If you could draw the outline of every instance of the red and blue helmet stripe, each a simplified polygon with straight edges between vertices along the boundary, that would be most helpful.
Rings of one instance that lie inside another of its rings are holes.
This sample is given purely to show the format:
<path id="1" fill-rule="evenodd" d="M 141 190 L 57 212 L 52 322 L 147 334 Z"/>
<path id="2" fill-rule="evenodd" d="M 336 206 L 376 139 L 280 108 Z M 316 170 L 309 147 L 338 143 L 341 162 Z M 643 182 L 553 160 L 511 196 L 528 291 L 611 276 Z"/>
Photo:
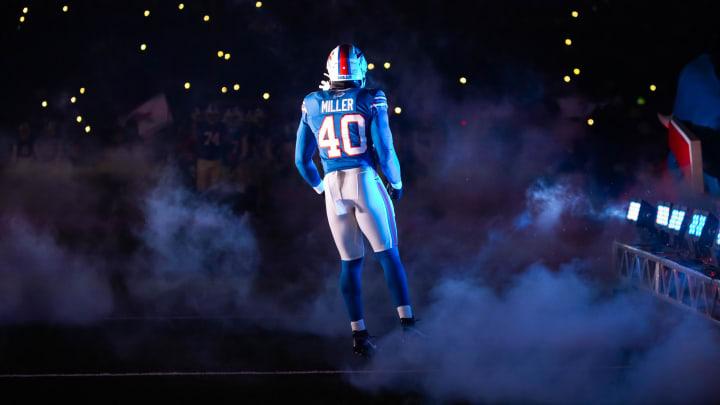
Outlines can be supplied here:
<path id="1" fill-rule="evenodd" d="M 342 44 L 332 50 L 327 62 L 327 69 L 331 82 L 338 81 L 345 81 L 356 80 L 364 83 L 365 77 L 367 70 L 367 63 L 361 51 L 356 47 L 350 44 Z"/>

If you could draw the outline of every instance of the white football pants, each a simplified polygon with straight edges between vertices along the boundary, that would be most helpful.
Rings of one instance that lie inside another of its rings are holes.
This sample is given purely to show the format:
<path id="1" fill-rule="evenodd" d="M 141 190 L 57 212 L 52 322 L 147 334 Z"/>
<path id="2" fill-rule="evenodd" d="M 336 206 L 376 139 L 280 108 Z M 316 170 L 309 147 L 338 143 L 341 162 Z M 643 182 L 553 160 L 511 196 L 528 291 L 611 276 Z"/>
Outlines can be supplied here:
<path id="1" fill-rule="evenodd" d="M 375 252 L 387 250 L 397 246 L 397 232 L 393 205 L 383 184 L 375 170 L 371 168 L 354 168 L 327 173 L 324 179 L 324 185 L 327 217 L 334 240 L 342 260 L 347 261 L 364 257 L 364 248 L 362 236 L 364 234 Z"/>

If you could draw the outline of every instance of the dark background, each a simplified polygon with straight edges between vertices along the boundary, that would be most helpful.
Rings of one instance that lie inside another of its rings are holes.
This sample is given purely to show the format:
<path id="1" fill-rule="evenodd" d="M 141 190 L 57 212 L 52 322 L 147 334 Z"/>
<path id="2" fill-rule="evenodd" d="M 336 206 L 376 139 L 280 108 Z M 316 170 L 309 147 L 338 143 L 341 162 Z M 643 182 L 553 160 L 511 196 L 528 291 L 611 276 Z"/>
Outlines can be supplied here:
<path id="1" fill-rule="evenodd" d="M 648 1 L 613 1 L 421 2 L 404 1 L 382 2 L 266 2 L 258 9 L 252 1 L 192 1 L 179 11 L 175 1 L 72 1 L 69 13 L 63 13 L 59 2 L 34 2 L 10 1 L 2 3 L 5 86 L 0 120 L 11 131 L 23 120 L 48 116 L 69 122 L 71 130 L 81 133 L 86 122 L 95 127 L 94 137 L 108 137 L 115 119 L 161 91 L 169 95 L 176 120 L 187 118 L 192 108 L 212 102 L 235 103 L 266 109 L 271 132 L 297 119 L 296 103 L 320 81 L 327 51 L 340 42 L 354 42 L 379 67 L 370 73 L 370 85 L 382 85 L 390 96 L 391 105 L 401 105 L 404 112 L 397 131 L 417 125 L 428 112 L 414 109 L 418 99 L 402 90 L 403 78 L 422 91 L 424 84 L 421 72 L 432 68 L 440 94 L 454 100 L 517 98 L 531 100 L 578 93 L 600 104 L 588 151 L 580 151 L 582 161 L 587 154 L 610 155 L 616 151 L 627 171 L 605 175 L 605 182 L 632 174 L 638 160 L 656 161 L 665 155 L 664 145 L 656 140 L 655 112 L 670 113 L 678 74 L 683 64 L 717 44 L 716 15 L 718 5 L 710 1 L 659 3 Z M 74 106 L 65 101 L 82 86 L 89 90 Z M 31 9 L 24 24 L 17 22 L 25 5 Z M 233 54 L 229 61 L 215 57 L 219 49 Z M 83 125 L 72 125 L 72 118 L 80 112 L 85 118 Z M 380 67 L 385 59 L 394 63 L 388 72 Z M 451 116 L 435 110 L 435 122 Z M 467 86 L 458 85 L 460 75 L 470 78 Z M 266 90 L 272 95 L 268 103 L 259 97 Z M 582 69 L 579 78 L 570 73 L 575 66 Z M 561 78 L 568 73 L 574 79 L 566 85 Z M 50 101 L 49 109 L 40 108 L 41 99 Z M 231 88 L 226 95 L 219 92 L 223 84 Z M 193 84 L 189 92 L 182 87 L 187 80 Z M 139 44 L 148 43 L 148 51 L 140 52 Z M 239 82 L 241 90 L 235 93 L 230 86 Z M 574 41 L 570 48 L 563 44 L 567 37 Z M 579 18 L 570 18 L 571 9 L 579 12 Z M 655 84 L 659 91 L 650 93 L 649 84 Z M 631 143 L 624 131 L 634 131 Z M 201 21 L 204 14 L 212 16 L 208 23 Z M 152 10 L 149 18 L 142 17 L 145 9 Z M 641 106 L 636 103 L 640 96 L 647 102 Z M 598 144 L 609 144 L 612 151 Z"/>
<path id="2" fill-rule="evenodd" d="M 610 269 L 609 251 L 612 240 L 632 241 L 635 232 L 621 222 L 628 198 L 677 201 L 682 193 L 663 182 L 667 154 L 666 133 L 655 113 L 670 114 L 678 75 L 685 63 L 717 45 L 717 2 L 587 1 L 424 2 L 412 1 L 267 1 L 258 9 L 253 1 L 187 1 L 182 12 L 175 1 L 68 1 L 68 14 L 57 1 L 2 1 L 3 84 L 0 129 L 11 137 L 25 120 L 35 132 L 49 119 L 61 122 L 69 142 L 96 146 L 79 149 L 96 157 L 66 169 L 0 167 L 0 368 L 4 374 L 225 370 L 384 369 L 416 368 L 433 371 L 410 376 L 306 377 L 283 380 L 276 377 L 101 380 L 94 388 L 124 393 L 114 399 L 120 403 L 151 387 L 151 397 L 203 392 L 274 402 L 280 386 L 305 402 L 466 402 L 710 402 L 716 397 L 717 331 L 701 320 L 620 287 Z M 368 250 L 362 284 L 368 327 L 392 353 L 368 365 L 351 360 L 346 314 L 337 287 L 339 265 L 320 200 L 295 171 L 292 153 L 302 97 L 318 87 L 329 51 L 341 42 L 355 43 L 375 66 L 367 84 L 386 90 L 391 108 L 402 106 L 402 114 L 391 114 L 391 126 L 403 169 L 405 197 L 396 203 L 402 257 L 408 272 L 413 307 L 432 337 L 425 344 L 396 347 L 397 323 L 379 265 Z M 140 153 L 155 143 L 174 145 L 191 120 L 192 110 L 211 104 L 263 110 L 265 119 L 254 135 L 271 147 L 261 168 L 251 173 L 258 188 L 238 194 L 197 193 L 178 171 L 172 150 L 150 160 Z M 163 137 L 134 145 L 123 160 L 107 158 L 119 149 L 114 141 L 118 118 L 159 92 L 167 94 L 176 123 Z M 24 391 L 38 387 L 87 399 L 83 389 L 97 380 L 42 380 L 0 380 Z M 708 210 L 714 201 L 693 197 L 684 204 Z M 574 113 L 563 106 L 568 99 L 577 101 Z M 218 50 L 232 53 L 229 62 L 216 56 Z M 27 5 L 26 22 L 17 22 Z"/>
<path id="3" fill-rule="evenodd" d="M 424 2 L 399 1 L 389 2 L 266 2 L 259 9 L 250 1 L 189 1 L 181 11 L 173 1 L 72 1 L 69 13 L 61 13 L 61 2 L 36 2 L 10 1 L 2 3 L 5 85 L 3 119 L 6 124 L 43 113 L 39 101 L 84 86 L 90 89 L 78 107 L 93 113 L 123 112 L 162 90 L 172 95 L 177 111 L 204 100 L 220 98 L 219 87 L 225 83 L 241 83 L 242 89 L 221 97 L 249 99 L 263 106 L 259 94 L 268 90 L 276 100 L 298 99 L 320 80 L 327 51 L 340 41 L 353 41 L 379 66 L 370 75 L 390 85 L 417 67 L 413 61 L 427 61 L 444 77 L 443 90 L 458 99 L 481 92 L 499 96 L 511 91 L 523 93 L 525 68 L 557 80 L 559 91 L 580 91 L 598 100 L 620 96 L 630 106 L 640 96 L 647 98 L 646 110 L 669 110 L 680 67 L 717 41 L 714 1 L 655 4 L 649 1 L 610 1 Z M 560 80 L 577 65 L 583 73 L 567 87 Z M 389 93 L 412 114 L 412 102 L 387 88 Z M 230 62 L 216 57 L 217 49 L 233 53 Z M 24 23 L 17 22 L 23 6 L 31 8 Z M 379 67 L 385 59 L 395 62 L 389 72 Z M 458 86 L 457 77 L 469 76 L 469 85 Z M 182 91 L 185 80 L 194 84 L 191 92 Z M 649 83 L 657 84 L 659 91 L 651 95 L 648 90 Z M 139 43 L 148 43 L 149 51 L 140 52 Z M 563 44 L 565 37 L 574 39 L 571 48 Z M 580 18 L 571 18 L 570 10 L 578 10 Z M 149 19 L 142 16 L 144 9 L 152 10 Z M 209 23 L 201 21 L 204 14 L 212 16 Z"/>

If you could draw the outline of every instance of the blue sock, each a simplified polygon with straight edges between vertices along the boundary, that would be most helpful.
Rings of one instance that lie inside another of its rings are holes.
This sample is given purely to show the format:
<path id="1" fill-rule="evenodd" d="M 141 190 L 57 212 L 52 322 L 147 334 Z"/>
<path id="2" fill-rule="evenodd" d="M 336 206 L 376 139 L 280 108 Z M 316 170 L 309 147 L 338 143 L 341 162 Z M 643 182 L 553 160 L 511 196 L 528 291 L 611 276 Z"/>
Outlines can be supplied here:
<path id="1" fill-rule="evenodd" d="M 395 303 L 396 307 L 410 305 L 406 274 L 400 259 L 397 245 L 391 249 L 380 252 L 376 252 L 376 256 L 383 267 L 387 284 Z"/>
<path id="2" fill-rule="evenodd" d="M 361 272 L 363 261 L 363 257 L 349 261 L 342 261 L 342 272 L 340 278 L 340 288 L 351 322 L 363 320 L 361 292 Z"/>

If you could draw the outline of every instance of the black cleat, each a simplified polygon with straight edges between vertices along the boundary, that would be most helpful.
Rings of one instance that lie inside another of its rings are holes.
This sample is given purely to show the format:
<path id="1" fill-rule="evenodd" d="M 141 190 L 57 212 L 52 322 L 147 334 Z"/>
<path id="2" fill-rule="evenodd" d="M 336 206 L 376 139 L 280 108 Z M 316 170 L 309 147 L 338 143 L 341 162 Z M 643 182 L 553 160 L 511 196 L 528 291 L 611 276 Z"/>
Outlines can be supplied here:
<path id="1" fill-rule="evenodd" d="M 370 358 L 376 351 L 377 347 L 372 340 L 370 335 L 368 333 L 366 329 L 361 331 L 353 331 L 353 349 L 354 353 L 362 357 Z"/>
<path id="2" fill-rule="evenodd" d="M 416 328 L 416 324 L 417 320 L 413 317 L 411 318 L 400 318 L 400 321 L 403 333 L 403 339 L 408 338 L 412 339 L 415 338 L 423 338 L 427 336 Z"/>

